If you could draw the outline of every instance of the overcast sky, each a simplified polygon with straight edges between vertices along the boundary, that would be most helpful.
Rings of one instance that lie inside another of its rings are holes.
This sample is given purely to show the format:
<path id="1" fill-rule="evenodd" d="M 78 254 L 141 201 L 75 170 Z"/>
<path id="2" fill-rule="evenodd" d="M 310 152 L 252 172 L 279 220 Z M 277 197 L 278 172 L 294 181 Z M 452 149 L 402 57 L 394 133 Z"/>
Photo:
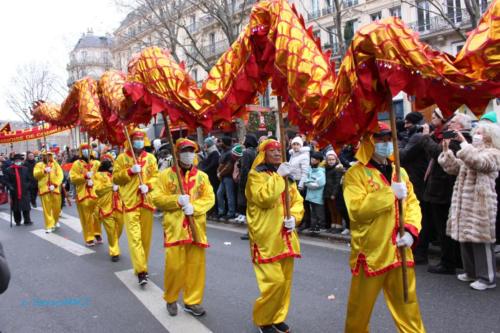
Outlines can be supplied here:
<path id="1" fill-rule="evenodd" d="M 66 66 L 69 60 L 69 54 L 83 33 L 92 28 L 95 34 L 103 35 L 107 32 L 112 33 L 126 15 L 125 11 L 116 7 L 114 0 L 9 0 L 0 2 L 0 46 L 0 122 L 18 118 L 10 109 L 5 102 L 5 95 L 9 82 L 16 72 L 16 68 L 32 62 L 47 63 L 52 71 L 65 83 L 67 78 Z"/>

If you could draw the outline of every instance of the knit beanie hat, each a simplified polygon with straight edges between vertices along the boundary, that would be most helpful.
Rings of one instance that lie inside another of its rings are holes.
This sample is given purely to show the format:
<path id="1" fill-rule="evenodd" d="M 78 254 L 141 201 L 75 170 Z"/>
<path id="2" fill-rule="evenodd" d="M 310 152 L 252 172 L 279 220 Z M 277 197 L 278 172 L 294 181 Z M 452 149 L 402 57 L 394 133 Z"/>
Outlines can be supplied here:
<path id="1" fill-rule="evenodd" d="M 214 145 L 215 143 L 214 137 L 207 137 L 204 141 L 204 143 L 208 146 L 206 147 L 210 147 Z"/>
<path id="2" fill-rule="evenodd" d="M 423 116 L 420 112 L 416 112 L 415 110 L 415 112 L 411 112 L 406 115 L 405 120 L 413 124 L 418 124 L 423 120 Z"/>
<path id="3" fill-rule="evenodd" d="M 243 150 L 241 145 L 239 144 L 235 144 L 231 151 L 231 152 L 233 156 L 238 157 L 242 157 L 243 153 Z"/>
<path id="4" fill-rule="evenodd" d="M 301 148 L 303 145 L 303 141 L 301 137 L 297 136 L 293 138 L 291 142 L 292 146 L 295 142 L 296 143 L 300 144 Z"/>
<path id="5" fill-rule="evenodd" d="M 498 120 L 497 113 L 493 111 L 494 112 L 489 112 L 483 115 L 480 119 L 480 120 L 484 120 L 489 121 L 493 123 L 498 123 Z"/>

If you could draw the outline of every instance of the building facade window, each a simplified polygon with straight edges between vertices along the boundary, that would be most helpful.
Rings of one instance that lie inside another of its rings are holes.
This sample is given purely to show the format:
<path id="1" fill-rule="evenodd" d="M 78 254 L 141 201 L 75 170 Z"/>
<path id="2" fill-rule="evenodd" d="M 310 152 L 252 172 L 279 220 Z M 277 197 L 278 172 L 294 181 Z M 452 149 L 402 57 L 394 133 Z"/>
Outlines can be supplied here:
<path id="1" fill-rule="evenodd" d="M 452 22 L 457 23 L 461 22 L 462 20 L 462 15 L 461 0 L 447 0 L 446 4 L 447 6 L 447 16 Z"/>
<path id="2" fill-rule="evenodd" d="M 418 30 L 420 31 L 425 31 L 430 30 L 430 21 L 429 4 L 427 0 L 423 0 L 421 1 L 417 1 L 417 8 Z"/>
<path id="3" fill-rule="evenodd" d="M 401 7 L 399 6 L 391 8 L 390 9 L 390 15 L 393 17 L 398 17 L 396 18 L 402 19 L 401 11 Z"/>
<path id="4" fill-rule="evenodd" d="M 344 2 L 346 7 L 350 7 L 355 6 L 358 4 L 358 0 L 345 0 Z"/>
<path id="5" fill-rule="evenodd" d="M 260 106 L 265 107 L 269 107 L 270 105 L 270 87 L 268 86 L 265 91 L 264 94 L 260 95 L 259 94 L 259 98 Z"/>
<path id="6" fill-rule="evenodd" d="M 375 21 L 380 20 L 382 17 L 382 15 L 380 11 L 375 13 L 374 13 L 370 15 L 371 20 L 372 22 Z"/>

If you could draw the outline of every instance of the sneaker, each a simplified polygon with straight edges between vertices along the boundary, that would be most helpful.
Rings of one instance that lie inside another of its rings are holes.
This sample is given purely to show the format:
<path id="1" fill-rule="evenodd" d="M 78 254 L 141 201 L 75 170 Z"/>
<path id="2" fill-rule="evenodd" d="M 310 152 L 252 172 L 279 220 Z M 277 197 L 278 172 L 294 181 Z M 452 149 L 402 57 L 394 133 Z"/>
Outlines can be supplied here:
<path id="1" fill-rule="evenodd" d="M 93 240 L 91 241 L 87 241 L 85 245 L 88 247 L 92 247 L 95 246 L 95 242 Z"/>
<path id="2" fill-rule="evenodd" d="M 344 229 L 341 233 L 341 235 L 347 236 L 350 235 L 350 230 L 346 228 L 347 229 Z"/>
<path id="3" fill-rule="evenodd" d="M 167 312 L 168 312 L 170 316 L 177 316 L 178 312 L 177 302 L 172 302 L 174 303 L 168 303 L 166 304 Z"/>
<path id="4" fill-rule="evenodd" d="M 205 310 L 204 309 L 201 305 L 197 304 L 191 305 L 186 305 L 185 303 L 184 307 L 184 311 L 188 312 L 195 316 L 201 316 L 205 314 Z"/>
<path id="5" fill-rule="evenodd" d="M 51 233 L 54 231 L 53 228 L 47 228 L 45 231 L 46 234 Z"/>
<path id="6" fill-rule="evenodd" d="M 289 327 L 286 323 L 282 322 L 283 323 L 273 324 L 273 326 L 277 332 L 284 333 L 288 333 L 290 332 L 290 328 Z"/>
<path id="7" fill-rule="evenodd" d="M 268 326 L 263 326 L 259 327 L 259 332 L 262 333 L 275 333 L 278 331 L 272 326 L 274 325 L 266 325 Z"/>
<path id="8" fill-rule="evenodd" d="M 475 281 L 475 279 L 468 276 L 467 273 L 457 274 L 457 279 L 464 282 L 470 282 Z"/>
<path id="9" fill-rule="evenodd" d="M 111 261 L 114 262 L 118 262 L 120 259 L 119 255 L 114 255 L 116 256 L 111 256 Z"/>
<path id="10" fill-rule="evenodd" d="M 479 291 L 483 291 L 487 289 L 492 289 L 496 287 L 496 285 L 495 283 L 489 284 L 487 284 L 479 280 L 476 281 L 471 283 L 470 286 L 472 288 Z"/>
<path id="11" fill-rule="evenodd" d="M 146 275 L 144 272 L 142 272 L 138 274 L 138 281 L 139 285 L 143 286 L 147 284 L 148 282 Z"/>
<path id="12" fill-rule="evenodd" d="M 245 235 L 240 236 L 240 239 L 243 240 L 249 240 L 249 234 L 247 233 L 243 234 Z"/>
<path id="13" fill-rule="evenodd" d="M 60 224 L 58 221 L 55 225 L 55 228 L 58 229 L 62 226 Z"/>
<path id="14" fill-rule="evenodd" d="M 102 239 L 101 235 L 95 235 L 95 240 L 97 244 L 101 244 L 103 243 L 103 239 Z"/>
<path id="15" fill-rule="evenodd" d="M 240 223 L 242 224 L 246 224 L 246 216 L 245 215 L 241 215 Z"/>

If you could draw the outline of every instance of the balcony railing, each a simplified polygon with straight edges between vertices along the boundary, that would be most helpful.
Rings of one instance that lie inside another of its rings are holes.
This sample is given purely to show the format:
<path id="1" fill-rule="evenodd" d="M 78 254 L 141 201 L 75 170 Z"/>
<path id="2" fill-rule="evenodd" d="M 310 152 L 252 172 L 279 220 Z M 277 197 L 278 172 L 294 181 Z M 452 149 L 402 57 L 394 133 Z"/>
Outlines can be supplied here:
<path id="1" fill-rule="evenodd" d="M 318 9 L 318 10 L 313 11 L 309 13 L 308 14 L 308 20 L 312 20 L 320 17 L 321 15 L 321 10 Z"/>
<path id="2" fill-rule="evenodd" d="M 444 18 L 440 16 L 433 16 L 428 20 L 418 21 L 409 23 L 408 26 L 413 30 L 419 32 L 421 36 L 438 32 L 442 32 L 453 29 L 449 22 Z M 460 14 L 450 18 L 453 23 L 455 27 L 459 28 L 467 26 L 471 23 L 470 16 L 465 10 Z"/>
<path id="3" fill-rule="evenodd" d="M 214 43 L 206 44 L 203 45 L 199 48 L 202 55 L 207 58 L 214 57 L 219 55 L 226 51 L 229 47 L 227 41 L 222 40 L 224 41 L 218 41 Z"/>
<path id="4" fill-rule="evenodd" d="M 321 10 L 322 16 L 327 16 L 325 15 L 333 14 L 335 11 L 335 7 L 331 6 L 324 8 Z"/>

